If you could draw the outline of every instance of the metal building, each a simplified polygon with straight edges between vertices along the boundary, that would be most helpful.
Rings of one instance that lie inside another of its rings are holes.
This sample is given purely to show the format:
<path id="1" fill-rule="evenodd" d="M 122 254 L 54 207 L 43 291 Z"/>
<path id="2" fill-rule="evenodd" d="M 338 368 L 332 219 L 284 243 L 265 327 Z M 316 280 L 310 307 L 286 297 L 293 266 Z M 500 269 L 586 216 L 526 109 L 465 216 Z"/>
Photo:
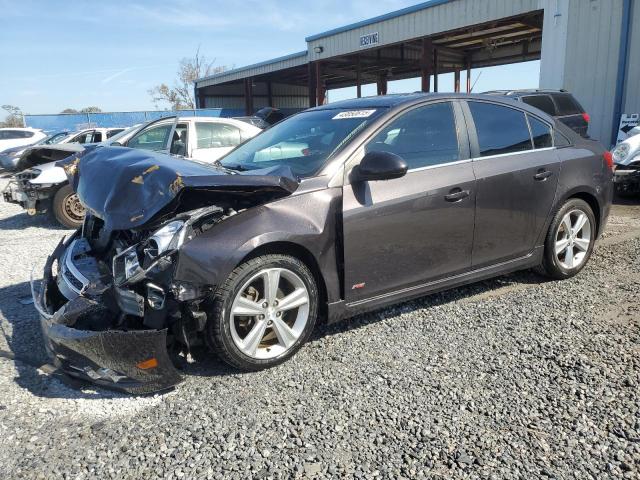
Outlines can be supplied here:
<path id="1" fill-rule="evenodd" d="M 540 59 L 539 88 L 567 89 L 575 95 L 591 116 L 590 135 L 606 144 L 612 143 L 621 113 L 640 113 L 640 97 L 637 93 L 640 83 L 640 8 L 635 0 L 431 0 L 404 9 L 308 37 L 306 50 L 279 58 L 232 70 L 197 80 L 195 86 L 197 103 L 199 108 L 244 108 L 247 115 L 266 105 L 286 109 L 299 109 L 325 103 L 327 89 L 355 86 L 359 97 L 362 84 L 376 84 L 378 94 L 385 94 L 388 80 L 421 77 L 422 91 L 438 91 L 438 74 L 454 72 L 456 91 L 469 90 L 470 85 L 460 86 L 460 71 Z"/>

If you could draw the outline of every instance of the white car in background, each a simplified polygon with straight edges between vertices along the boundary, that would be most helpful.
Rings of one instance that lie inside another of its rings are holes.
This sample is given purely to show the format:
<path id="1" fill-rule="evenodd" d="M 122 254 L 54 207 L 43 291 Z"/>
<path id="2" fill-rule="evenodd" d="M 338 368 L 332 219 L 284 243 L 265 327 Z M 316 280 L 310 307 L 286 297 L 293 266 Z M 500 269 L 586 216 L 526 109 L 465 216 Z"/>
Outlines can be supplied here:
<path id="1" fill-rule="evenodd" d="M 615 168 L 614 180 L 616 192 L 622 196 L 631 196 L 640 195 L 640 126 L 631 130 L 627 139 L 619 143 L 612 151 Z"/>
<path id="2" fill-rule="evenodd" d="M 9 148 L 32 144 L 37 142 L 42 139 L 48 136 L 39 129 L 27 128 L 0 128 L 0 152 L 1 152 Z"/>
<path id="3" fill-rule="evenodd" d="M 27 167 L 24 165 L 24 161 L 29 154 L 37 149 L 48 145 L 77 144 L 84 144 L 99 143 L 105 141 L 122 132 L 126 128 L 122 127 L 115 128 L 93 128 L 81 130 L 74 132 L 58 133 L 34 143 L 34 144 L 18 147 L 14 147 L 6 150 L 0 154 L 0 164 L 5 170 L 14 171 L 22 170 Z"/>
<path id="4" fill-rule="evenodd" d="M 168 117 L 151 123 L 126 142 L 119 142 L 123 145 L 132 148 L 149 150 L 171 154 L 208 163 L 213 163 L 246 140 L 260 133 L 262 129 L 244 121 L 230 118 L 206 117 Z"/>
<path id="5" fill-rule="evenodd" d="M 211 117 L 167 117 L 150 122 L 143 126 L 135 126 L 99 144 L 103 146 L 119 146 L 156 151 L 208 163 L 213 163 L 244 141 L 260 133 L 262 129 L 241 120 Z M 53 145 L 49 148 L 42 148 L 22 157 L 24 170 L 14 176 L 3 192 L 5 202 L 19 204 L 31 215 L 50 211 L 58 222 L 69 228 L 77 228 L 82 225 L 85 211 L 68 182 L 63 168 L 56 166 L 56 162 L 85 148 L 77 143 L 66 145 Z"/>

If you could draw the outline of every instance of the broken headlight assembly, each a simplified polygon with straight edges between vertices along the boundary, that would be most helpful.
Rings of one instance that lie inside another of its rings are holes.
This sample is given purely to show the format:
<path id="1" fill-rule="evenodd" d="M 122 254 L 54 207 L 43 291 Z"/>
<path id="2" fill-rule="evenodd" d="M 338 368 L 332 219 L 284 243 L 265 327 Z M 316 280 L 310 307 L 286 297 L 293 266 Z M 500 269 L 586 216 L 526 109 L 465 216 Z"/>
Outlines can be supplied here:
<path id="1" fill-rule="evenodd" d="M 156 231 L 145 241 L 132 246 L 114 256 L 112 268 L 115 284 L 119 287 L 125 284 L 132 284 L 144 279 L 148 270 L 161 261 L 164 254 L 172 252 L 180 248 L 186 239 L 187 228 L 184 221 L 176 220 L 168 223 Z"/>
<path id="2" fill-rule="evenodd" d="M 186 237 L 187 228 L 185 228 L 185 222 L 178 220 L 170 222 L 152 234 L 148 241 L 144 252 L 151 258 L 156 258 L 167 251 L 175 250 L 180 248 L 184 242 Z"/>

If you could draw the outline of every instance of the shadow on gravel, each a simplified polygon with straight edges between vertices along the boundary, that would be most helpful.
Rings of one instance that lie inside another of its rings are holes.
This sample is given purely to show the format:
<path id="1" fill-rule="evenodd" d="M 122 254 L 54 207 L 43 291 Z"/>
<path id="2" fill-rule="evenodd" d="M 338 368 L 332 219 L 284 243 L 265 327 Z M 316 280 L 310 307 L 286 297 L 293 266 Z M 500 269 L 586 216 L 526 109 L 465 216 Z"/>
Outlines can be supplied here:
<path id="1" fill-rule="evenodd" d="M 31 216 L 24 211 L 13 216 L 0 219 L 0 230 L 21 230 L 33 227 L 38 228 L 44 228 L 63 233 L 69 231 L 64 227 L 59 224 L 47 214 L 40 214 Z"/>
<path id="2" fill-rule="evenodd" d="M 544 283 L 549 280 L 529 270 L 510 274 L 468 285 L 423 296 L 416 299 L 404 302 L 367 313 L 361 314 L 331 325 L 322 325 L 317 327 L 309 342 L 312 342 L 326 336 L 344 333 L 394 316 L 411 313 L 419 310 L 438 306 L 454 302 L 473 300 L 473 296 L 479 296 L 478 301 L 483 301 L 483 296 L 499 289 L 512 287 L 517 288 L 522 285 L 535 285 Z"/>
<path id="3" fill-rule="evenodd" d="M 4 337 L 10 351 L 6 352 L 0 349 L 0 358 L 12 359 L 18 375 L 13 378 L 19 386 L 29 391 L 35 396 L 47 398 L 88 399 L 120 398 L 128 395 L 103 389 L 76 381 L 57 372 L 51 372 L 47 375 L 38 369 L 46 370 L 49 362 L 40 328 L 38 315 L 33 305 L 27 302 L 31 295 L 29 282 L 24 282 L 0 288 L 0 311 L 10 326 L 10 331 L 6 328 L 6 324 L 0 323 L 0 336 Z M 52 377 L 56 378 L 60 381 L 52 381 Z"/>
<path id="4" fill-rule="evenodd" d="M 30 297 L 30 287 L 27 281 L 0 289 L 0 311 L 11 327 L 11 333 L 0 324 L 0 335 L 4 335 L 11 352 L 0 352 L 0 357 L 15 358 L 15 366 L 18 373 L 14 380 L 20 386 L 37 396 L 46 398 L 97 399 L 130 396 L 77 381 L 61 375 L 55 375 L 61 382 L 54 382 L 37 369 L 49 362 L 45 351 L 37 313 L 33 305 L 20 303 Z M 473 296 L 478 296 L 481 302 L 482 296 L 495 290 L 529 284 L 539 284 L 545 282 L 543 278 L 530 271 L 523 271 L 474 284 L 426 296 L 372 312 L 359 315 L 332 325 L 319 324 L 309 342 L 316 341 L 324 337 L 344 333 L 395 316 L 453 302 L 473 300 Z M 196 362 L 188 363 L 184 358 L 172 355 L 180 372 L 186 377 L 193 376 L 212 377 L 242 375 L 246 374 L 226 365 L 203 347 L 196 347 L 191 351 Z"/>

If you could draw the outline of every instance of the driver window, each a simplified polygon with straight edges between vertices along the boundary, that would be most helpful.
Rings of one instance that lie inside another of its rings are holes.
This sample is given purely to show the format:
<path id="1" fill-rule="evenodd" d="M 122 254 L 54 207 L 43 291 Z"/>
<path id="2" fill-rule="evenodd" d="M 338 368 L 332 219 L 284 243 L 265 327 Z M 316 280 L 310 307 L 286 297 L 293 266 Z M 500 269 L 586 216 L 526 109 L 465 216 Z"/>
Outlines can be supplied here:
<path id="1" fill-rule="evenodd" d="M 127 144 L 128 147 L 132 148 L 159 151 L 165 149 L 166 144 L 173 125 L 172 123 L 165 123 L 167 124 L 155 125 L 142 131 L 132 138 Z"/>
<path id="2" fill-rule="evenodd" d="M 441 102 L 411 110 L 390 123 L 366 145 L 366 151 L 387 151 L 398 155 L 405 160 L 410 170 L 418 168 L 452 162 L 460 159 L 458 142 L 453 109 L 450 102 Z"/>

